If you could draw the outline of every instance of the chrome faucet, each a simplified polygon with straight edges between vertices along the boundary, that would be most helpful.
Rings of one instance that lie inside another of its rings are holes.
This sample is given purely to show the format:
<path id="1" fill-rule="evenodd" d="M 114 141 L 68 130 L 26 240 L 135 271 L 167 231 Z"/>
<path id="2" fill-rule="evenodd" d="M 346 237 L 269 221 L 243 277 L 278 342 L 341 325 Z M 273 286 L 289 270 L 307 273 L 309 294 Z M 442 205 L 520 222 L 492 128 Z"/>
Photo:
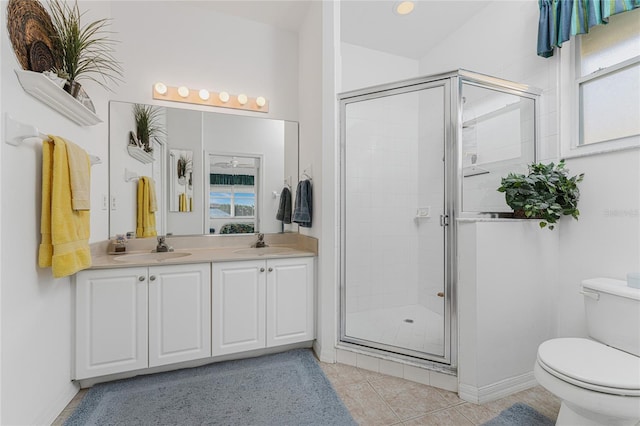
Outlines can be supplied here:
<path id="1" fill-rule="evenodd" d="M 257 239 L 258 238 L 256 242 L 252 247 L 259 248 L 269 247 L 267 245 L 264 241 L 264 234 L 262 233 L 258 233 L 257 235 Z"/>
<path id="2" fill-rule="evenodd" d="M 158 236 L 157 239 L 158 243 L 155 251 L 158 252 L 166 252 L 173 251 L 173 249 L 166 244 L 165 240 L 166 236 Z"/>

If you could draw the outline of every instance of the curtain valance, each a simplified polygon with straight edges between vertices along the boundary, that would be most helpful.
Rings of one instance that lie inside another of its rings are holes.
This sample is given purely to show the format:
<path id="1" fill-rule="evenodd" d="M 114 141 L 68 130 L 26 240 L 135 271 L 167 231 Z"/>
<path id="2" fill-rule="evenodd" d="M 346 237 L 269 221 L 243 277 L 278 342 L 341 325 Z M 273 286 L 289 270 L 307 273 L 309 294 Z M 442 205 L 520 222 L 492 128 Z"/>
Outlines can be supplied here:
<path id="1" fill-rule="evenodd" d="M 242 175 L 220 174 L 215 174 L 211 173 L 210 176 L 210 185 L 233 185 L 254 186 L 255 177 L 251 175 Z"/>
<path id="2" fill-rule="evenodd" d="M 539 0 L 540 16 L 538 34 L 537 52 L 539 56 L 546 57 L 552 56 L 554 47 L 559 47 L 572 36 L 579 34 L 588 33 L 590 27 L 602 24 L 607 24 L 610 16 L 640 7 L 640 0 Z"/>

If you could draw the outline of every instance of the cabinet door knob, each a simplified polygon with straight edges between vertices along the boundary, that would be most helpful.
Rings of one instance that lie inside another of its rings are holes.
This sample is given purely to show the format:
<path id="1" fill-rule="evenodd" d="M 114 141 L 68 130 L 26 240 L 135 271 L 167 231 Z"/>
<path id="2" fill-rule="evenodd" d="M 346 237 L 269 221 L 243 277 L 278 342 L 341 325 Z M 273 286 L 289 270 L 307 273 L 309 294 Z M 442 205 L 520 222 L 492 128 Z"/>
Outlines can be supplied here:
<path id="1" fill-rule="evenodd" d="M 154 281 L 156 280 L 156 276 L 155 275 L 151 275 L 150 277 L 150 281 Z"/>
<path id="2" fill-rule="evenodd" d="M 271 268 L 270 266 L 268 269 L 268 272 L 272 272 L 273 270 L 272 266 Z"/>
<path id="3" fill-rule="evenodd" d="M 145 277 L 143 276 L 139 276 L 138 279 L 140 281 L 145 281 Z"/>
<path id="4" fill-rule="evenodd" d="M 265 270 L 264 266 L 263 268 L 262 266 L 260 269 L 260 272 L 264 272 Z"/>

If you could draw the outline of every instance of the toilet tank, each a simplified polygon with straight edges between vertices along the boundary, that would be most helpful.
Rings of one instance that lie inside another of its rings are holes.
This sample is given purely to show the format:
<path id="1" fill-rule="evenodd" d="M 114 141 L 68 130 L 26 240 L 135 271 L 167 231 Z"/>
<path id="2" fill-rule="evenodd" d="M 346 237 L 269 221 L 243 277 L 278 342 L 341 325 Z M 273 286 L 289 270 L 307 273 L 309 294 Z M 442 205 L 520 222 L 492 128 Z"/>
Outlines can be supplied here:
<path id="1" fill-rule="evenodd" d="M 628 287 L 625 281 L 607 278 L 594 278 L 582 281 L 582 292 L 584 296 L 588 333 L 593 339 L 610 346 L 640 357 L 640 289 Z"/>

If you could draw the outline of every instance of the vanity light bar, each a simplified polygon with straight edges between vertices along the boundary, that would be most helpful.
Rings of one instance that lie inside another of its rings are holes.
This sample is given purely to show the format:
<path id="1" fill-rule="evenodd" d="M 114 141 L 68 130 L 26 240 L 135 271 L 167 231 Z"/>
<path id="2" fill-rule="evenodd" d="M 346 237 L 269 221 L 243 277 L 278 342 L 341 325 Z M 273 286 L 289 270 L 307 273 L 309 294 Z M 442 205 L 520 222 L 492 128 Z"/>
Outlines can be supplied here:
<path id="1" fill-rule="evenodd" d="M 260 96 L 252 98 L 244 94 L 232 95 L 226 92 L 210 92 L 205 89 L 196 90 L 194 89 L 189 89 L 185 86 L 175 87 L 165 85 L 164 83 L 158 82 L 153 85 L 153 99 L 202 105 L 245 110 L 267 113 L 269 109 L 269 103 L 264 97 Z"/>

